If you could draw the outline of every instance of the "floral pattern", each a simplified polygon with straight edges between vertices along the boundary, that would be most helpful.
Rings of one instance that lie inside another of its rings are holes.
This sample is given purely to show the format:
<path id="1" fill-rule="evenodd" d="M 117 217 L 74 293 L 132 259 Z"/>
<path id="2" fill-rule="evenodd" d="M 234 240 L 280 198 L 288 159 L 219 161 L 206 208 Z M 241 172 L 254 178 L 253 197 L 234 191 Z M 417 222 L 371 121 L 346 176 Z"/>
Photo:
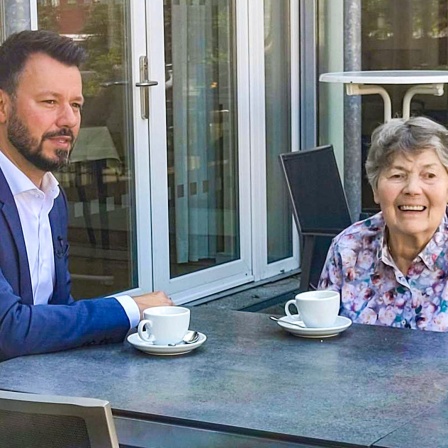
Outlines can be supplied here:
<path id="1" fill-rule="evenodd" d="M 388 250 L 385 240 L 385 223 L 381 212 L 371 217 L 354 224 L 345 230 L 334 239 L 328 253 L 326 262 L 319 283 L 319 289 L 338 290 L 341 294 L 341 315 L 348 317 L 354 322 L 359 323 L 444 332 L 448 330 L 448 289 L 447 285 L 448 267 L 448 222 L 445 218 L 426 247 L 414 260 L 405 276 L 396 266 Z"/>

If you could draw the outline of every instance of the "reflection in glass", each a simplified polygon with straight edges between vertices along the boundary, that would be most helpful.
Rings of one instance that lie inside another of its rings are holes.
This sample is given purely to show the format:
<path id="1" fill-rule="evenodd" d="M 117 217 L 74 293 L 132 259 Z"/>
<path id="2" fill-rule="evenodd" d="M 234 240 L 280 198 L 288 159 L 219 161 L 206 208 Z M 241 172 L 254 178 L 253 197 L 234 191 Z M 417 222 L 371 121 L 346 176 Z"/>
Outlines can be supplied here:
<path id="1" fill-rule="evenodd" d="M 448 0 L 425 0 L 377 1 L 369 0 L 363 2 L 361 21 L 362 37 L 362 70 L 446 70 L 448 66 Z M 448 122 L 448 96 L 445 89 L 445 94 L 440 97 L 429 95 L 416 95 L 411 104 L 411 115 L 425 115 L 447 126 Z M 381 98 L 375 95 L 362 97 L 362 121 L 363 155 L 366 159 L 371 133 L 381 120 L 383 105 Z M 393 111 L 401 111 L 403 95 L 410 85 L 394 85 L 387 88 L 391 95 Z M 363 208 L 368 209 L 376 208 L 371 191 L 364 175 L 363 190 Z"/>
<path id="2" fill-rule="evenodd" d="M 292 256 L 292 222 L 290 210 L 287 200 L 288 196 L 278 160 L 278 154 L 291 151 L 291 91 L 290 68 L 290 40 L 289 21 L 290 11 L 289 0 L 264 0 L 265 57 L 265 86 L 266 134 L 267 206 L 267 244 L 268 264 Z"/>
<path id="3" fill-rule="evenodd" d="M 129 114 L 132 109 L 126 102 L 129 76 L 127 69 L 126 27 L 128 14 L 125 1 L 79 2 L 76 8 L 66 3 L 37 0 L 39 29 L 48 29 L 72 37 L 87 49 L 89 58 L 82 70 L 85 103 L 82 114 L 82 127 L 68 167 L 56 175 L 67 194 L 69 205 L 70 268 L 73 282 L 73 293 L 75 297 L 87 297 L 109 294 L 137 286 L 135 268 L 132 257 L 136 252 L 134 237 L 135 222 L 130 206 L 132 195 L 132 137 L 129 131 L 132 118 Z"/>
<path id="4" fill-rule="evenodd" d="M 362 45 L 360 58 L 362 70 L 448 70 L 448 0 L 362 0 L 361 23 L 357 24 L 360 28 L 362 35 Z M 343 52 L 340 50 L 343 44 L 344 34 L 352 31 L 343 28 L 343 21 L 336 21 L 334 9 L 339 5 L 343 8 L 343 2 L 336 2 L 332 0 L 319 0 L 319 62 L 318 73 L 327 72 L 329 63 L 340 54 L 340 67 L 343 67 Z M 382 98 L 378 95 L 366 95 L 361 97 L 362 105 L 362 122 L 361 131 L 363 162 L 366 158 L 372 131 L 383 121 L 384 105 Z M 413 98 L 411 106 L 411 115 L 417 116 L 424 115 L 432 118 L 444 125 L 448 126 L 448 96 L 446 86 L 444 95 L 439 97 L 431 95 L 417 95 Z M 323 130 L 330 128 L 332 123 L 342 112 L 341 102 L 324 102 L 325 92 L 329 87 L 319 83 L 320 117 L 319 130 L 321 138 L 324 134 Z M 391 96 L 393 113 L 401 110 L 403 97 L 409 85 L 391 85 L 386 87 Z M 362 175 L 362 211 L 372 212 L 377 209 L 372 193 L 365 176 Z"/>
<path id="5" fill-rule="evenodd" d="M 170 277 L 175 277 L 234 260 L 239 259 L 238 173 L 237 152 L 236 104 L 234 3 L 229 0 L 212 0 L 204 2 L 191 2 L 186 0 L 164 1 L 165 38 L 166 90 L 167 146 L 169 199 Z"/>

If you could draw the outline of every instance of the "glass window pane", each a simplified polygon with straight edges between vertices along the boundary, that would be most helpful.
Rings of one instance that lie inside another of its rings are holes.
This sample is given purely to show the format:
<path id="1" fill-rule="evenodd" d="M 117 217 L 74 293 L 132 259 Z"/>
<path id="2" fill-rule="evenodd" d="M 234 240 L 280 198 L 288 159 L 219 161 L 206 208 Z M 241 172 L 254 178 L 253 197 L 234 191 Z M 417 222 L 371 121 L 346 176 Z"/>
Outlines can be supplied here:
<path id="1" fill-rule="evenodd" d="M 362 70 L 448 70 L 448 0 L 362 0 L 361 17 L 360 23 L 355 24 L 361 32 L 361 53 L 359 57 Z M 352 31 L 344 27 L 343 12 L 344 4 L 343 0 L 318 0 L 319 19 L 318 46 L 319 61 L 318 74 L 333 71 L 343 71 L 343 50 L 344 34 Z M 321 143 L 339 143 L 342 152 L 343 148 L 343 93 L 342 86 L 319 83 L 319 135 Z M 363 156 L 363 166 L 366 158 L 372 132 L 384 119 L 384 104 L 380 95 L 365 95 L 361 97 L 362 107 L 361 125 L 359 131 L 362 143 L 359 149 Z M 411 116 L 424 115 L 434 119 L 444 125 L 448 126 L 448 94 L 445 86 L 445 93 L 441 96 L 416 94 L 411 103 Z M 393 116 L 401 116 L 403 97 L 410 85 L 386 85 L 386 89 L 391 96 Z M 378 209 L 364 172 L 362 178 L 362 210 L 370 212 Z"/>
<path id="2" fill-rule="evenodd" d="M 278 158 L 279 154 L 291 151 L 291 91 L 290 68 L 290 32 L 289 21 L 290 11 L 289 0 L 264 0 L 265 57 L 265 81 L 266 139 L 267 231 L 268 263 L 291 257 L 292 253 L 292 221 L 288 201 L 288 196 Z"/>
<path id="3" fill-rule="evenodd" d="M 448 0 L 402 0 L 398 2 L 390 0 L 363 1 L 361 21 L 362 37 L 362 70 L 446 70 L 448 66 Z M 444 96 L 424 95 L 416 95 L 411 102 L 411 115 L 423 115 L 432 118 L 446 126 L 448 122 L 448 96 L 446 86 Z M 384 108 L 381 98 L 376 95 L 369 95 L 362 98 L 362 121 L 363 155 L 365 161 L 371 133 L 381 120 Z M 403 97 L 410 85 L 397 85 L 386 87 L 392 98 L 393 115 L 401 112 Z M 363 176 L 363 209 L 376 208 L 368 181 Z"/>
<path id="4" fill-rule="evenodd" d="M 231 261 L 240 258 L 238 201 L 237 124 L 236 89 L 235 22 L 234 2 L 229 0 L 215 0 L 196 2 L 184 0 L 165 0 L 164 5 L 165 35 L 167 147 L 169 199 L 170 274 L 172 278 Z"/>
<path id="5" fill-rule="evenodd" d="M 134 215 L 129 205 L 133 202 L 133 178 L 131 121 L 130 90 L 128 66 L 128 52 L 126 36 L 128 13 L 125 1 L 79 2 L 76 6 L 65 2 L 50 2 L 38 0 L 38 24 L 40 29 L 49 29 L 73 38 L 86 48 L 89 55 L 87 63 L 82 67 L 83 89 L 85 100 L 82 115 L 82 126 L 68 167 L 56 175 L 68 196 L 69 214 L 70 267 L 73 283 L 73 293 L 75 297 L 87 297 L 114 293 L 137 286 L 136 267 L 134 261 L 136 252 Z"/>

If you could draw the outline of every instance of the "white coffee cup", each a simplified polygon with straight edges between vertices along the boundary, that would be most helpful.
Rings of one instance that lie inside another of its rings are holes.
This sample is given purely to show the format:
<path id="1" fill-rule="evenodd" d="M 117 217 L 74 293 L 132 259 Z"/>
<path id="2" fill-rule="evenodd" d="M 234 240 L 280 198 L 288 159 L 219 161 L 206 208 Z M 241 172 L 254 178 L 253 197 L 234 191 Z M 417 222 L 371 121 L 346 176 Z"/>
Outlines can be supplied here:
<path id="1" fill-rule="evenodd" d="M 162 306 L 145 309 L 143 313 L 143 317 L 138 326 L 138 332 L 139 336 L 143 341 L 150 342 L 156 345 L 162 345 L 175 344 L 181 342 L 189 328 L 190 320 L 190 309 L 178 306 Z"/>
<path id="2" fill-rule="evenodd" d="M 339 313 L 340 303 L 340 296 L 339 292 L 328 290 L 317 290 L 297 294 L 294 299 L 288 301 L 285 305 L 285 313 L 289 316 L 294 316 L 298 315 L 307 327 L 314 328 L 332 327 L 334 324 Z M 298 314 L 292 314 L 289 309 L 290 305 L 293 305 L 297 308 Z"/>

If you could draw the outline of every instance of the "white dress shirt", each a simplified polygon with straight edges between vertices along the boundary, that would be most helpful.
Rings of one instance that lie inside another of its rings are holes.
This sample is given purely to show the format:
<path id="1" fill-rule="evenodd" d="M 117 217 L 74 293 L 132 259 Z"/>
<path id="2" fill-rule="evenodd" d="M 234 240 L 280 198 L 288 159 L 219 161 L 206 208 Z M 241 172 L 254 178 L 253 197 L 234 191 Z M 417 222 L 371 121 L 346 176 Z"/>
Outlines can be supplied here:
<path id="1" fill-rule="evenodd" d="M 29 269 L 31 278 L 34 305 L 47 304 L 53 293 L 55 277 L 55 270 L 53 250 L 53 244 L 49 216 L 55 199 L 60 193 L 57 179 L 49 172 L 45 173 L 42 180 L 41 189 L 37 188 L 29 178 L 19 169 L 0 151 L 0 167 L 12 192 L 19 214 L 27 252 Z M 123 295 L 116 298 L 123 307 L 128 317 L 131 327 L 137 326 L 140 318 L 138 306 L 130 296 Z"/>

